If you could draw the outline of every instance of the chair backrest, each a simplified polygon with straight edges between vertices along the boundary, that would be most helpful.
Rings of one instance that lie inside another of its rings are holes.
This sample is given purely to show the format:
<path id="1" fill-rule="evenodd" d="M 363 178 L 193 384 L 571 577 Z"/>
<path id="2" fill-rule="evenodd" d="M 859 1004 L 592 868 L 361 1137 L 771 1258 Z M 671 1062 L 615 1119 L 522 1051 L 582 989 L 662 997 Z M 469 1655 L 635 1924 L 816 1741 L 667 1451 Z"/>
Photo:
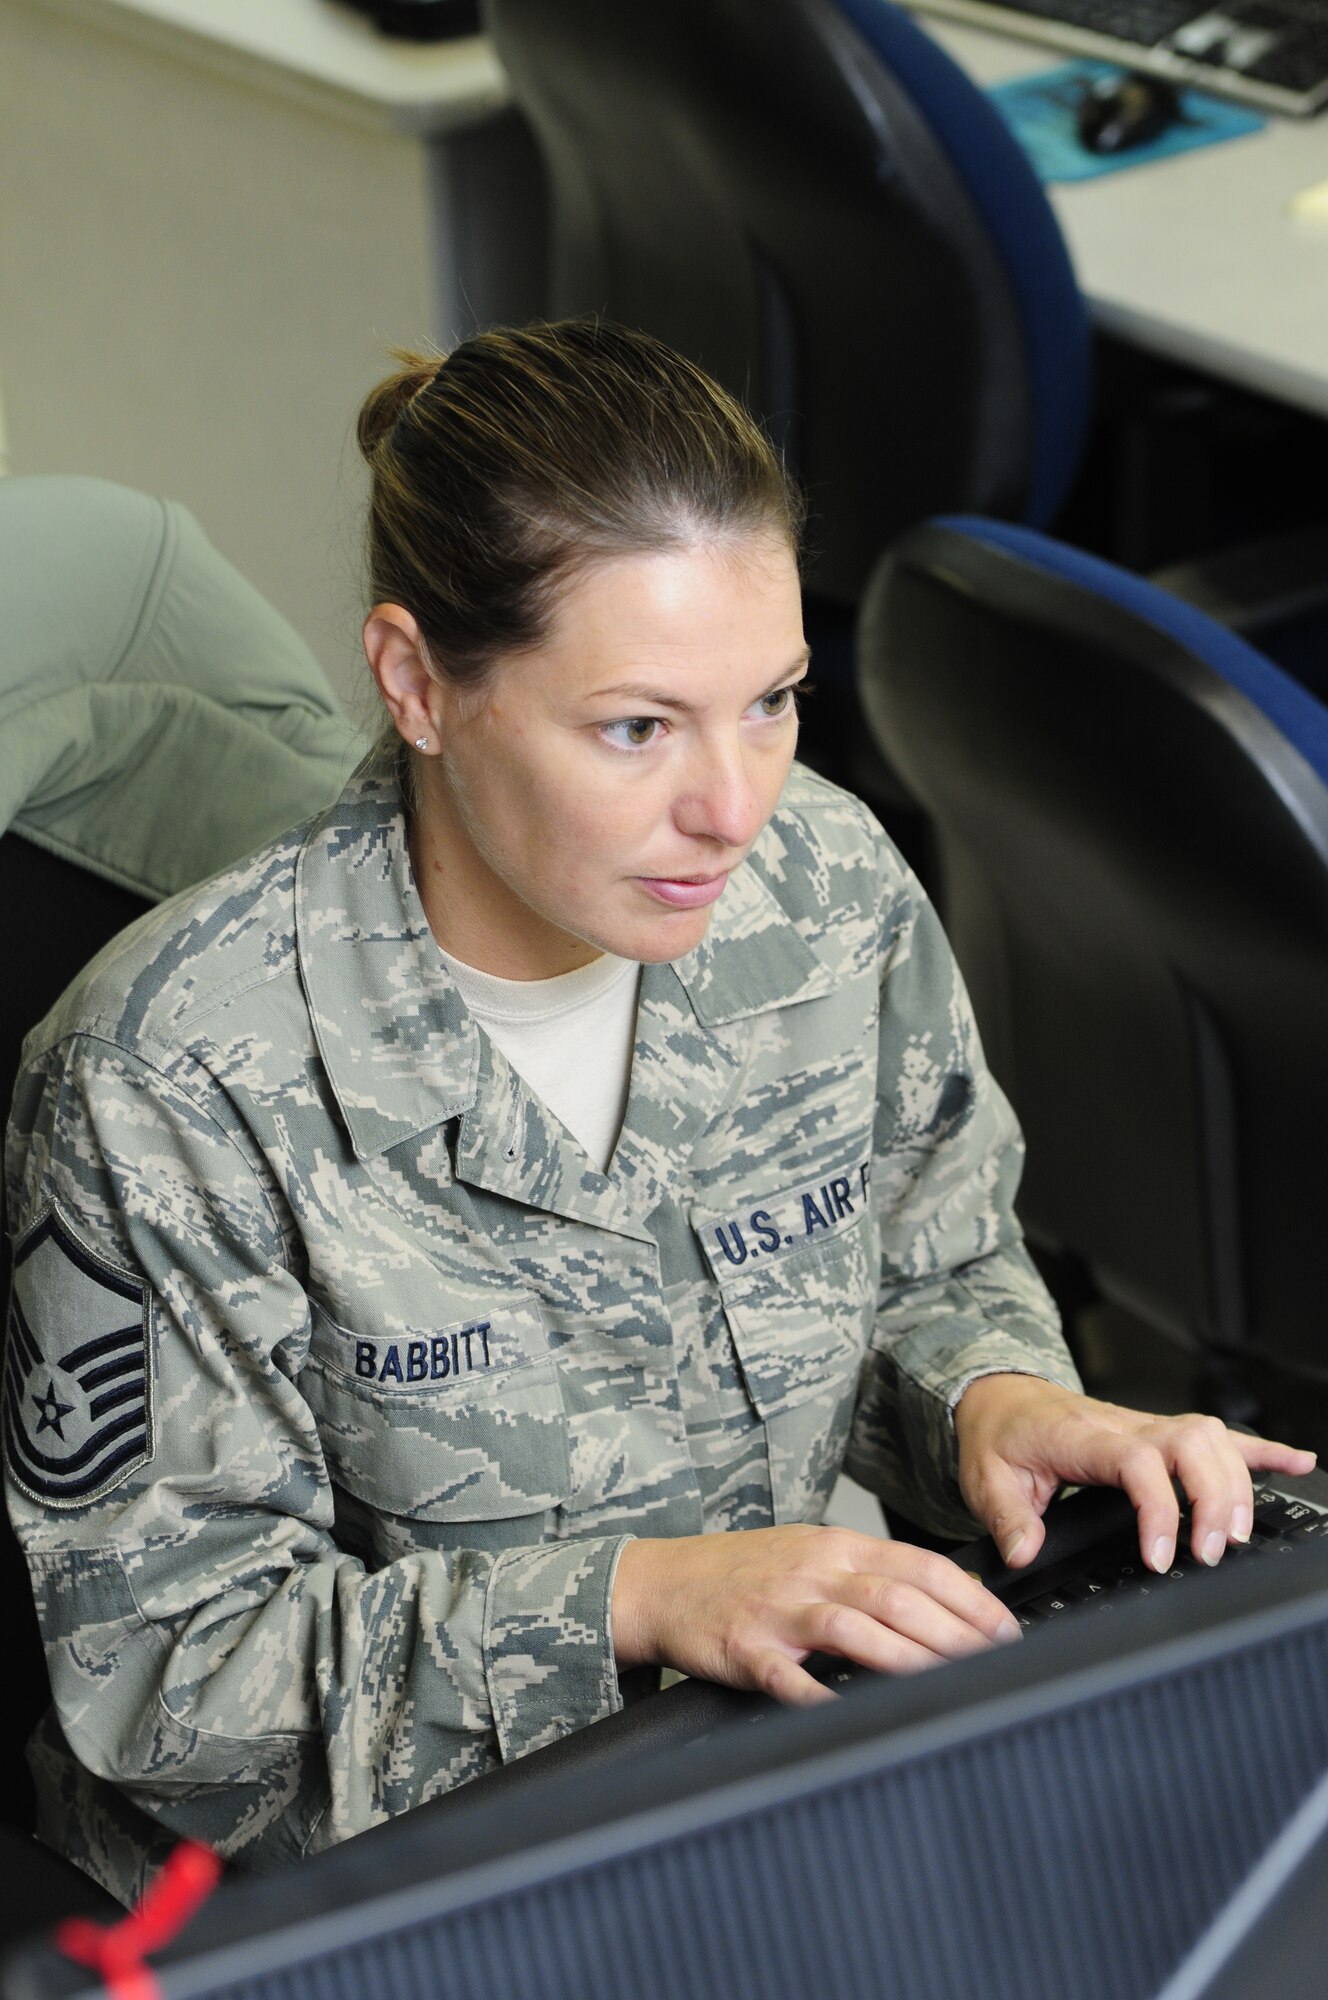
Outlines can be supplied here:
<path id="1" fill-rule="evenodd" d="M 1238 1358 L 1264 1410 L 1289 1410 L 1303 1438 L 1301 1393 L 1328 1408 L 1328 1361 L 1320 1237 L 1328 1187 L 1328 710 L 1263 657 L 1204 616 L 1149 584 L 1029 531 L 982 520 L 928 523 L 885 557 L 868 590 L 861 629 L 862 700 L 886 751 L 935 820 L 944 917 L 970 987 L 987 1052 L 1024 1125 L 1029 1152 L 1021 1208 L 1033 1240 L 1085 1257 L 1102 1290 L 1161 1327 Z"/>
<path id="2" fill-rule="evenodd" d="M 9 945 L 5 978 L 0 988 L 0 1104 L 7 1115 L 14 1088 L 23 1036 L 42 1018 L 83 965 L 116 933 L 152 906 L 144 898 L 41 848 L 16 833 L 0 835 L 0 906 L 5 910 Z M 24 1751 L 25 1742 L 51 1698 L 24 1559 L 0 1508 L 0 1596 L 6 1607 L 4 1724 L 0 1731 L 0 1823 L 24 1831 L 31 1828 L 34 1802 Z M 11 1252 L 7 1231 L 0 1226 L 0 1299 L 8 1302 Z"/>
<path id="3" fill-rule="evenodd" d="M 194 519 L 176 505 L 97 480 L 55 476 L 0 480 L 0 904 L 6 919 L 5 977 L 0 987 L 0 1117 L 7 1117 L 24 1037 L 100 947 L 160 898 L 220 868 L 333 798 L 364 746 L 341 714 L 321 669 L 299 637 L 206 540 Z M 0 1511 L 0 1593 L 7 1608 L 6 1699 L 0 1738 L 0 1822 L 30 1830 L 32 1798 L 22 1746 L 50 1696 L 22 1555 Z M 10 1248 L 0 1201 L 0 1299 L 8 1313 Z"/>
<path id="4" fill-rule="evenodd" d="M 810 492 L 814 509 L 812 587 L 840 603 L 855 603 L 880 547 L 927 512 L 961 507 L 1044 523 L 1054 513 L 1077 461 L 1089 386 L 1087 319 L 1061 237 L 1038 183 L 997 113 L 970 80 L 890 0 L 671 0 L 669 7 L 625 5 L 617 0 L 487 0 L 486 22 L 544 155 L 550 188 L 551 312 L 598 312 L 656 333 L 696 359 L 760 411 Z"/>

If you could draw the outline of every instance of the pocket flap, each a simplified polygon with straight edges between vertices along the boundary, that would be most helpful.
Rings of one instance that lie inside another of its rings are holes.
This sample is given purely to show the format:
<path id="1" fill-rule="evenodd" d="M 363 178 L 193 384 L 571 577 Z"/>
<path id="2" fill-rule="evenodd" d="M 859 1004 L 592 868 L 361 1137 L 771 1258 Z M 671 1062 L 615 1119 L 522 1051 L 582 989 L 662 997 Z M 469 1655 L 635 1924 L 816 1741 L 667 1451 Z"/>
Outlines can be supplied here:
<path id="1" fill-rule="evenodd" d="M 750 1400 L 762 1420 L 805 1402 L 854 1365 L 854 1354 L 864 1349 L 876 1298 L 867 1273 L 869 1161 L 819 1182 L 801 1184 L 733 1211 L 692 1211 L 692 1226 L 722 1296 L 725 1314 Z"/>
<path id="2" fill-rule="evenodd" d="M 851 1235 L 787 1260 L 760 1275 L 720 1287 L 724 1308 L 751 1403 L 763 1420 L 804 1403 L 857 1364 L 865 1350 L 872 1309 L 865 1281 L 865 1229 L 855 1229 Z"/>
<path id="3" fill-rule="evenodd" d="M 497 1520 L 545 1511 L 570 1497 L 571 1481 L 567 1420 L 558 1376 L 538 1311 L 532 1300 L 506 1300 L 501 1309 L 418 1337 L 373 1340 L 344 1329 L 316 1307 L 313 1339 L 301 1386 L 315 1415 L 333 1480 L 356 1497 L 393 1515 L 430 1521 Z"/>

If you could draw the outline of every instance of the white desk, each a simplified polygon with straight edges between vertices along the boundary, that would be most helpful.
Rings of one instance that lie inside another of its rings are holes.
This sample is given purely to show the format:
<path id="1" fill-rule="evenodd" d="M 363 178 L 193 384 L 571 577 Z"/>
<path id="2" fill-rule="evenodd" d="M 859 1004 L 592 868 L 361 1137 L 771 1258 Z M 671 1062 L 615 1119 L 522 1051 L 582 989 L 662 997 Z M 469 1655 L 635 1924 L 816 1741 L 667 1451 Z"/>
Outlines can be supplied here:
<path id="1" fill-rule="evenodd" d="M 45 11 L 57 10 L 88 25 L 113 30 L 169 56 L 180 56 L 243 85 L 271 90 L 322 109 L 336 97 L 347 115 L 373 128 L 427 135 L 472 124 L 484 111 L 504 107 L 509 97 L 506 79 L 486 41 L 478 36 L 429 45 L 384 37 L 362 15 L 324 0 L 53 0 L 39 0 Z"/>
<path id="2" fill-rule="evenodd" d="M 1272 118 L 1261 132 L 1090 181 L 1048 190 L 1097 325 L 1131 342 L 1309 410 L 1328 416 L 1328 223 L 1290 217 L 1287 206 L 1295 193 L 1328 177 L 1328 112 L 1308 121 Z M 1044 47 L 1007 40 L 924 15 L 918 20 L 983 85 L 1053 66 L 1062 59 Z"/>
<path id="3" fill-rule="evenodd" d="M 358 516 L 363 486 L 352 421 L 365 390 L 388 369 L 390 344 L 452 340 L 476 319 L 532 316 L 542 305 L 542 201 L 531 145 L 506 105 L 506 80 L 481 38 L 424 46 L 384 39 L 360 16 L 322 0 L 0 0 L 0 374 L 11 472 L 90 472 L 184 501 L 223 551 L 302 631 L 343 691 L 357 681 Z"/>

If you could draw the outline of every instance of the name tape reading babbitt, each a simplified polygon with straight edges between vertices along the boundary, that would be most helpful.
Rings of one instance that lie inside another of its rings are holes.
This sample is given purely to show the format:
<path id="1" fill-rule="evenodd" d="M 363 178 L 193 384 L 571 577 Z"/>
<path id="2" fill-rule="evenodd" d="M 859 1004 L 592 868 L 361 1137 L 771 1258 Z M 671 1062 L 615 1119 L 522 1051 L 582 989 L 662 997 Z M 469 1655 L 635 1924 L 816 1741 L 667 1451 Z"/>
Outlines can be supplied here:
<path id="1" fill-rule="evenodd" d="M 490 1369 L 498 1362 L 490 1347 L 491 1321 L 479 1319 L 457 1329 L 424 1338 L 386 1342 L 353 1337 L 353 1371 L 358 1378 L 383 1385 L 394 1383 L 402 1386 L 452 1380 L 469 1373 Z"/>
<path id="2" fill-rule="evenodd" d="M 866 1204 L 872 1166 L 869 1157 L 843 1173 L 767 1199 L 761 1206 L 700 1226 L 697 1233 L 717 1279 L 754 1259 L 784 1256 L 804 1247 L 809 1240 L 839 1233 L 856 1222 Z"/>

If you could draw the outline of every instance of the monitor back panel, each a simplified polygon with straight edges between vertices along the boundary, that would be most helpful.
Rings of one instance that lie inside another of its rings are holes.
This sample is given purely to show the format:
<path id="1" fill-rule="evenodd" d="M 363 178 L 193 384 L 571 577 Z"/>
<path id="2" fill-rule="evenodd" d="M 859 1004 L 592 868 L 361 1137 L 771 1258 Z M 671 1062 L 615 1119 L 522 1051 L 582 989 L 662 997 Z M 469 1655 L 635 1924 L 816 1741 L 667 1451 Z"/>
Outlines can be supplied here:
<path id="1" fill-rule="evenodd" d="M 234 1885 L 161 1960 L 161 1991 L 182 2000 L 620 2000 L 722 1995 L 728 2000 L 972 2000 L 1151 2000 L 1256 1866 L 1328 1766 L 1328 1544 L 1213 1578 L 1209 1590 L 1123 1608 L 1106 1659 L 1095 1619 L 1068 1620 L 1029 1643 L 906 1682 L 856 1686 L 834 1707 L 773 1717 L 652 1758 L 612 1781 L 586 1824 L 584 1783 L 571 1768 L 557 1779 L 570 1832 L 522 1845 L 519 1825 L 495 1840 L 485 1811 L 411 1814 L 284 1877 Z M 41 1950 L 10 1963 L 0 1988 L 8 2000 L 96 1991 L 90 1979 Z M 539 1818 L 556 1830 L 558 1798 L 545 1793 Z"/>

